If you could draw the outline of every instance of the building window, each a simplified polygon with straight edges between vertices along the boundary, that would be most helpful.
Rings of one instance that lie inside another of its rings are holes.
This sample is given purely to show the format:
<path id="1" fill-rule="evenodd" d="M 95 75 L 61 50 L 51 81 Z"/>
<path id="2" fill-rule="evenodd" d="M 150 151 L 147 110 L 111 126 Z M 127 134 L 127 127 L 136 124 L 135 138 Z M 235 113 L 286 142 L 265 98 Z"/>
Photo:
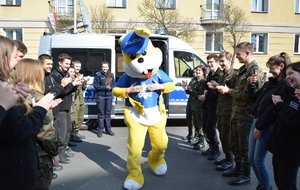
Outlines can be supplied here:
<path id="1" fill-rule="evenodd" d="M 64 15 L 69 16 L 73 15 L 74 5 L 74 3 L 73 5 L 74 0 L 58 0 L 57 3 L 57 7 L 56 11 L 58 14 L 59 15 Z"/>
<path id="2" fill-rule="evenodd" d="M 1 5 L 21 5 L 22 3 L 22 1 L 20 0 L 0 0 L 1 1 Z"/>
<path id="3" fill-rule="evenodd" d="M 108 0 L 107 2 L 107 6 L 110 7 L 126 7 L 127 5 L 127 0 Z"/>
<path id="4" fill-rule="evenodd" d="M 210 52 L 220 52 L 224 49 L 222 48 L 223 42 L 223 34 L 221 33 L 215 33 L 207 32 L 206 35 L 205 47 L 205 51 Z"/>
<path id="5" fill-rule="evenodd" d="M 295 34 L 294 48 L 294 53 L 299 54 L 300 52 L 300 34 L 296 35 Z"/>
<path id="6" fill-rule="evenodd" d="M 171 9 L 175 9 L 176 7 L 176 0 L 157 0 L 156 7 L 159 8 Z"/>
<path id="7" fill-rule="evenodd" d="M 251 42 L 254 48 L 254 53 L 267 53 L 267 45 L 268 43 L 267 34 L 252 34 L 251 38 Z"/>
<path id="8" fill-rule="evenodd" d="M 221 15 L 221 7 L 223 3 L 222 4 L 222 0 L 206 0 L 206 1 L 205 18 L 208 19 L 220 19 Z"/>
<path id="9" fill-rule="evenodd" d="M 300 13 L 300 0 L 295 0 L 295 13 Z"/>
<path id="10" fill-rule="evenodd" d="M 4 29 L 4 35 L 8 38 L 12 39 L 13 40 L 18 40 L 22 42 L 23 40 L 23 33 L 22 29 Z"/>
<path id="11" fill-rule="evenodd" d="M 252 11 L 257 12 L 268 12 L 268 7 L 269 1 L 267 0 L 252 0 Z"/>

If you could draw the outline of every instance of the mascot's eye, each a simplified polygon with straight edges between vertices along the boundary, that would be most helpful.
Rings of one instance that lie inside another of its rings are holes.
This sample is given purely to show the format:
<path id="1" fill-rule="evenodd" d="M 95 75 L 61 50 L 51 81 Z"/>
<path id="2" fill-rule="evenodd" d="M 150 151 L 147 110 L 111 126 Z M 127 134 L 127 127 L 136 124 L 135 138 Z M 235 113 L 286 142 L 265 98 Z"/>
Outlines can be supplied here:
<path id="1" fill-rule="evenodd" d="M 142 53 L 143 56 L 147 54 L 147 52 L 145 51 L 143 52 Z"/>
<path id="2" fill-rule="evenodd" d="M 132 58 L 132 60 L 136 58 L 136 55 L 134 54 L 130 55 L 129 56 L 131 60 Z"/>

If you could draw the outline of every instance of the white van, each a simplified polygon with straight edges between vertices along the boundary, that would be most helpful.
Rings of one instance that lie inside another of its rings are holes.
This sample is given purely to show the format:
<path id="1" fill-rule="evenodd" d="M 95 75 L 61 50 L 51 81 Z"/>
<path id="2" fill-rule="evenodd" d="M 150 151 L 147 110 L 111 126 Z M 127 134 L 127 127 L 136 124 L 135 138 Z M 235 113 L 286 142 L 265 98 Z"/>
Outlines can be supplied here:
<path id="1" fill-rule="evenodd" d="M 60 53 L 66 53 L 70 55 L 73 60 L 79 60 L 82 64 L 82 68 L 81 72 L 86 76 L 91 76 L 93 78 L 96 72 L 100 71 L 101 62 L 105 60 L 111 63 L 111 72 L 114 73 L 116 82 L 124 72 L 123 63 L 123 58 L 118 40 L 123 34 L 84 34 L 55 34 L 42 36 L 40 40 L 39 55 L 45 53 L 50 55 L 53 57 L 54 65 L 58 63 L 57 59 Z M 182 80 L 190 80 L 192 76 L 192 71 L 194 67 L 201 64 L 206 65 L 205 61 L 201 57 L 195 50 L 186 43 L 178 38 L 171 36 L 156 34 L 149 36 L 154 46 L 160 48 L 163 53 L 163 62 L 161 65 L 161 69 L 163 70 L 172 78 L 176 85 L 176 89 L 172 92 L 164 96 L 164 101 L 168 110 L 167 117 L 175 119 L 184 119 L 186 114 L 186 102 L 188 98 L 181 85 Z M 93 80 L 89 80 L 87 90 L 86 88 L 83 92 L 85 99 L 85 122 L 89 129 L 94 128 L 97 122 L 97 117 L 96 94 L 93 85 Z M 111 114 L 112 119 L 123 119 L 124 109 L 124 99 L 114 97 L 113 108 Z"/>

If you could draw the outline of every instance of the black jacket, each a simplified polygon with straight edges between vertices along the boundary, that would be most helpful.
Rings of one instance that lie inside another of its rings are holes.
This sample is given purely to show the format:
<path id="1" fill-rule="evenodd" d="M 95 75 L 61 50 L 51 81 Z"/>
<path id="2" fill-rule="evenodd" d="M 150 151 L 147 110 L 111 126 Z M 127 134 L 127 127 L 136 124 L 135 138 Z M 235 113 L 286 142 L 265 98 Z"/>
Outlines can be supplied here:
<path id="1" fill-rule="evenodd" d="M 251 101 L 255 102 L 253 108 L 253 114 L 254 118 L 258 118 L 258 121 L 256 123 L 256 129 L 261 130 L 266 128 L 275 123 L 270 123 L 270 125 L 258 125 L 261 123 L 259 120 L 269 120 L 268 116 L 269 114 L 273 114 L 273 109 L 274 105 L 272 101 L 272 94 L 277 95 L 283 96 L 285 93 L 286 87 L 290 87 L 289 83 L 284 79 L 280 81 L 278 81 L 274 78 L 268 78 L 270 79 L 266 82 L 264 84 L 257 92 L 256 90 L 257 88 L 250 85 L 248 87 L 249 91 L 248 89 L 249 97 L 253 100 Z"/>
<path id="2" fill-rule="evenodd" d="M 272 154 L 278 158 L 283 160 L 291 164 L 298 166 L 300 165 L 300 108 L 299 104 L 300 104 L 299 100 L 294 96 L 294 89 L 291 88 L 286 90 L 286 94 L 282 98 L 284 102 L 278 102 L 275 107 L 275 113 L 274 117 L 276 118 L 274 128 L 267 143 L 267 148 Z"/>
<path id="3" fill-rule="evenodd" d="M 50 73 L 45 73 L 44 81 L 45 85 L 45 91 L 44 93 L 45 95 L 50 92 L 55 94 L 56 99 L 62 92 L 63 92 L 64 88 L 61 84 L 62 83 L 57 83 L 53 78 Z M 56 107 L 52 109 L 54 119 L 55 117 L 56 119 L 57 113 L 59 110 L 59 106 L 56 106 Z"/>
<path id="4" fill-rule="evenodd" d="M 207 90 L 208 91 L 206 95 L 205 96 L 205 100 L 202 105 L 202 108 L 205 108 L 212 111 L 216 111 L 218 97 L 218 93 L 214 90 L 209 88 L 206 84 L 212 80 L 213 80 L 217 82 L 219 81 L 219 77 L 221 70 L 219 67 L 213 75 L 210 71 L 206 79 L 205 86 L 205 90 Z"/>
<path id="5" fill-rule="evenodd" d="M 3 118 L 2 123 L 0 126 L 0 150 L 1 154 L 0 159 L 0 190 L 11 190 L 28 189 L 29 186 L 33 185 L 37 178 L 38 161 L 35 137 L 36 139 L 36 133 L 43 125 L 43 119 L 47 112 L 44 108 L 40 107 L 32 107 L 32 113 L 28 114 L 25 116 L 18 107 L 14 107 L 7 111 L 7 115 Z"/>
<path id="6" fill-rule="evenodd" d="M 63 91 L 58 95 L 55 97 L 60 98 L 63 100 L 59 105 L 58 107 L 59 111 L 68 111 L 71 109 L 72 103 L 72 93 L 76 91 L 77 87 L 73 86 L 72 82 L 71 84 L 70 82 L 68 85 L 64 87 Z M 63 72 L 58 66 L 52 71 L 51 75 L 53 78 L 56 84 L 61 84 L 61 80 L 65 77 L 68 72 Z"/>

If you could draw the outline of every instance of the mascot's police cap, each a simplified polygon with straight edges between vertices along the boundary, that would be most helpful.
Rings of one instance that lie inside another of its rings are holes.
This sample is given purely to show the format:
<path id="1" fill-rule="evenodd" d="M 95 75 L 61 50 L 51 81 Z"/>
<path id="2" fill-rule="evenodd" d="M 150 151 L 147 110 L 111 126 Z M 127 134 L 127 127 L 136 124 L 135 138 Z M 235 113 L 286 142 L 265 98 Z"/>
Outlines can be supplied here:
<path id="1" fill-rule="evenodd" d="M 141 54 L 146 48 L 148 46 L 149 38 L 144 38 L 137 35 L 136 34 L 133 30 L 132 32 L 128 33 L 122 40 L 121 45 L 122 51 L 128 54 Z"/>

